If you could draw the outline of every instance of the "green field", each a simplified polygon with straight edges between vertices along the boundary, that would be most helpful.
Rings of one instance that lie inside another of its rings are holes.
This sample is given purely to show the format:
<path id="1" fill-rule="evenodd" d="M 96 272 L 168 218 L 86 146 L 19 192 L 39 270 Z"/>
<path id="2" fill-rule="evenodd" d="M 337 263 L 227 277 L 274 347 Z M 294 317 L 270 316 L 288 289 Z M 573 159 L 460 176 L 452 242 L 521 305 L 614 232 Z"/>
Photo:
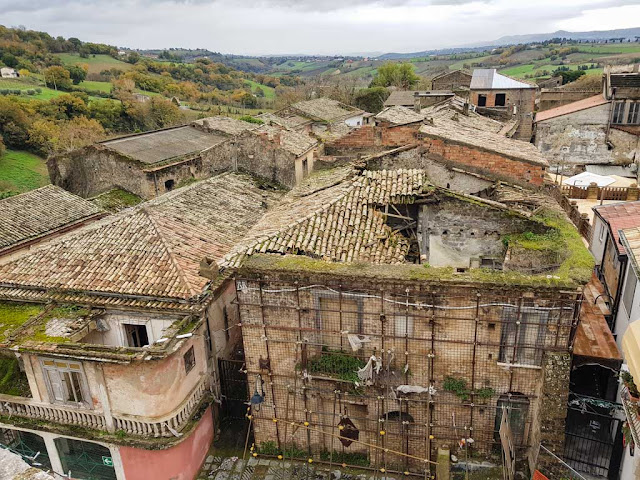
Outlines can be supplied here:
<path id="1" fill-rule="evenodd" d="M 532 78 L 538 78 L 544 76 L 542 72 L 546 70 L 550 74 L 560 66 L 558 65 L 547 64 L 541 63 L 543 64 L 530 64 L 513 67 L 500 70 L 500 73 L 518 78 L 523 78 L 527 75 L 536 75 Z M 594 69 L 589 69 L 585 70 L 585 75 L 598 75 L 603 72 L 603 68 L 596 68 Z M 580 65 L 576 64 L 577 65 L 561 65 L 569 68 L 571 70 L 577 70 Z"/>
<path id="2" fill-rule="evenodd" d="M 640 43 L 635 42 L 633 43 L 629 43 L 586 45 L 581 45 L 583 44 L 576 45 L 579 49 L 580 52 L 589 53 L 612 54 L 621 53 L 640 53 Z"/>
<path id="3" fill-rule="evenodd" d="M 50 183 L 45 160 L 33 154 L 24 151 L 8 150 L 0 158 L 0 195 L 9 192 L 16 193 L 20 193 L 40 187 Z"/>
<path id="4" fill-rule="evenodd" d="M 131 64 L 118 60 L 108 55 L 91 55 L 87 58 L 81 58 L 78 54 L 64 53 L 56 54 L 62 61 L 64 65 L 87 64 L 89 68 L 88 73 L 94 73 L 98 74 L 104 70 L 108 70 L 112 68 L 117 68 L 124 71 L 129 70 L 133 67 Z"/>
<path id="5" fill-rule="evenodd" d="M 110 93 L 112 89 L 112 85 L 110 82 L 92 81 L 82 81 L 77 87 L 83 88 L 89 91 L 98 91 L 108 93 Z"/>
<path id="6" fill-rule="evenodd" d="M 257 88 L 255 87 L 260 87 L 263 91 L 265 95 L 265 98 L 270 99 L 274 99 L 276 95 L 275 94 L 275 89 L 272 87 L 267 86 L 256 82 L 252 80 L 245 80 L 244 82 L 245 84 L 250 86 L 251 90 L 253 91 Z"/>
<path id="7" fill-rule="evenodd" d="M 44 100 L 50 100 L 67 92 L 59 91 L 49 88 L 42 85 L 27 83 L 18 79 L 0 79 L 0 90 L 5 89 L 18 89 L 22 91 L 39 88 L 43 91 L 34 95 L 24 95 L 25 98 L 30 98 Z"/>

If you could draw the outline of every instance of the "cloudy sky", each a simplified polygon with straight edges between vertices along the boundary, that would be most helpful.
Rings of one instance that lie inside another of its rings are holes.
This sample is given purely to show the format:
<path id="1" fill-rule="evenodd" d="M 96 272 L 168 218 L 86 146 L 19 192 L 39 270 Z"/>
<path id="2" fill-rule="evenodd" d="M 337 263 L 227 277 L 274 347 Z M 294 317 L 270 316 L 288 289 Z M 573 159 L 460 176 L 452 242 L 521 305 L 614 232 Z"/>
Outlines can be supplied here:
<path id="1" fill-rule="evenodd" d="M 640 0 L 293 0 L 0 0 L 0 24 L 46 31 L 55 36 L 59 35 L 135 48 L 200 47 L 220 52 L 251 55 L 293 53 L 339 54 L 363 52 L 406 52 L 461 45 L 493 40 L 504 35 L 553 32 L 560 29 L 572 31 L 605 30 L 640 26 Z"/>

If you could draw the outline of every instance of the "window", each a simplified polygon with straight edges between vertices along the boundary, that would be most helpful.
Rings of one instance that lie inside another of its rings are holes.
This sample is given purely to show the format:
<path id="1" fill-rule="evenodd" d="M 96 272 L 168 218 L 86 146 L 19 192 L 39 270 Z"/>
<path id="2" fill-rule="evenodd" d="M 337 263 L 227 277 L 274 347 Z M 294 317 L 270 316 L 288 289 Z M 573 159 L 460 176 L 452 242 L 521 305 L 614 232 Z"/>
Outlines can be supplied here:
<path id="1" fill-rule="evenodd" d="M 633 300 L 638 279 L 633 269 L 630 264 L 627 269 L 627 277 L 625 283 L 623 297 L 622 299 L 624 307 L 628 316 L 632 315 L 631 314 L 631 310 L 633 306 Z"/>
<path id="2" fill-rule="evenodd" d="M 514 306 L 503 307 L 501 341 L 499 356 L 499 361 L 503 363 L 530 365 L 540 365 L 545 341 L 549 311 L 538 309 L 534 307 L 523 307 L 518 316 L 518 308 Z"/>
<path id="3" fill-rule="evenodd" d="M 640 119 L 640 102 L 634 102 L 629 105 L 629 109 L 628 113 L 627 122 L 629 124 L 638 124 Z"/>
<path id="4" fill-rule="evenodd" d="M 400 315 L 395 315 L 395 336 L 399 337 L 412 336 L 413 332 L 414 320 L 412 316 Z"/>
<path id="5" fill-rule="evenodd" d="M 506 104 L 506 94 L 502 93 L 498 93 L 495 97 L 495 106 L 505 106 Z"/>
<path id="6" fill-rule="evenodd" d="M 133 347 L 142 347 L 149 344 L 149 343 L 146 325 L 142 324 L 123 324 L 125 331 L 128 346 Z"/>
<path id="7" fill-rule="evenodd" d="M 43 359 L 42 362 L 43 371 L 50 399 L 54 403 L 61 403 L 78 406 L 85 406 L 89 405 L 89 396 L 85 377 L 80 363 L 49 359 Z"/>
<path id="8" fill-rule="evenodd" d="M 486 106 L 486 99 L 487 101 L 486 95 L 478 95 L 478 106 L 482 107 Z"/>
<path id="9" fill-rule="evenodd" d="M 604 240 L 605 233 L 606 229 L 604 224 L 601 224 L 599 234 L 599 238 L 601 241 Z"/>
<path id="10" fill-rule="evenodd" d="M 612 122 L 614 124 L 619 124 L 623 123 L 623 118 L 625 103 L 623 102 L 615 102 L 614 107 Z"/>
<path id="11" fill-rule="evenodd" d="M 308 163 L 307 158 L 304 158 L 302 162 L 302 168 L 303 176 L 306 176 L 308 173 Z"/>
<path id="12" fill-rule="evenodd" d="M 175 180 L 171 179 L 164 182 L 164 183 L 166 191 L 170 191 L 174 188 L 175 184 Z"/>
<path id="13" fill-rule="evenodd" d="M 187 374 L 194 368 L 196 363 L 194 349 L 192 345 L 187 351 L 184 355 L 183 359 L 184 357 L 185 370 Z"/>

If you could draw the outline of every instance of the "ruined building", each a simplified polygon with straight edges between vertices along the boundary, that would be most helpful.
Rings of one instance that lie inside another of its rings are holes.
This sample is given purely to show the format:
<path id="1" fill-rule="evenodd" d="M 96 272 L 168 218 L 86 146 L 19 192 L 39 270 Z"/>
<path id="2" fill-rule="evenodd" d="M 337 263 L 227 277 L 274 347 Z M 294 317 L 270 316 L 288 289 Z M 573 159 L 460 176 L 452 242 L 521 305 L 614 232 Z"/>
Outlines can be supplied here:
<path id="1" fill-rule="evenodd" d="M 48 165 L 51 182 L 83 197 L 92 197 L 113 189 L 121 189 L 145 199 L 149 199 L 195 180 L 207 178 L 215 173 L 226 170 L 244 170 L 263 176 L 273 182 L 292 187 L 312 170 L 314 152 L 318 142 L 304 133 L 283 129 L 277 129 L 225 117 L 217 116 L 199 120 L 187 125 L 122 137 L 102 142 L 49 158 Z"/>
<path id="2" fill-rule="evenodd" d="M 514 138 L 529 142 L 531 138 L 537 86 L 510 78 L 497 72 L 496 69 L 474 69 L 470 87 L 470 102 L 477 106 L 478 112 L 498 118 L 507 120 L 513 118 L 517 119 L 519 123 Z"/>
<path id="3" fill-rule="evenodd" d="M 640 136 L 640 75 L 637 64 L 624 66 L 610 66 L 605 69 L 601 92 L 580 100 L 537 113 L 535 121 L 535 143 L 542 152 L 549 157 L 549 161 L 554 165 L 568 169 L 575 168 L 582 168 L 589 165 L 629 165 L 637 162 Z"/>
<path id="4" fill-rule="evenodd" d="M 235 284 L 252 408 L 251 416 L 257 451 L 350 464 L 368 464 L 382 471 L 422 475 L 434 473 L 437 450 L 445 446 L 459 457 L 467 452 L 474 458 L 490 458 L 499 451 L 502 416 L 509 423 L 519 469 L 525 462 L 534 468 L 540 443 L 557 452 L 563 452 L 568 381 L 581 287 L 591 275 L 592 262 L 576 230 L 545 196 L 503 186 L 470 196 L 432 184 L 427 170 L 413 169 L 355 171 L 345 169 L 315 177 L 286 195 L 279 205 L 266 214 L 220 264 L 225 271 L 237 269 Z"/>

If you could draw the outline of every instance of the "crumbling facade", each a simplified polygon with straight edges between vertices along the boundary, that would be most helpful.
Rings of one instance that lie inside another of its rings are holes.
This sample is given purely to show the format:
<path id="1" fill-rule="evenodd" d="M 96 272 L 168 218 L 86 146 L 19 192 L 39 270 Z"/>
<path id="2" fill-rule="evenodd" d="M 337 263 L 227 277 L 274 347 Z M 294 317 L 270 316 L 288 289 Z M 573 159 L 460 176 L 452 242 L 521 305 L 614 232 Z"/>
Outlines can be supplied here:
<path id="1" fill-rule="evenodd" d="M 236 171 L 241 170 L 263 176 L 273 182 L 288 187 L 293 187 L 312 171 L 317 141 L 305 134 L 285 129 L 250 123 L 225 117 L 208 117 L 188 125 L 114 139 L 55 156 L 48 160 L 49 173 L 53 183 L 84 197 L 92 197 L 116 188 L 130 192 L 144 199 L 150 199 L 178 187 L 223 171 Z"/>
<path id="2" fill-rule="evenodd" d="M 549 232 L 550 224 L 496 202 L 432 186 L 423 170 L 366 171 L 289 193 L 220 264 L 226 269 L 238 268 L 235 280 L 246 365 L 254 408 L 250 413 L 258 452 L 350 464 L 371 465 L 384 471 L 423 475 L 435 472 L 437 448 L 445 444 L 455 451 L 488 457 L 499 450 L 501 414 L 509 415 L 518 461 L 535 463 L 536 444 L 544 441 L 556 446 L 565 433 L 560 409 L 548 418 L 545 398 L 566 402 L 567 388 L 556 375 L 568 377 L 569 363 L 556 364 L 553 378 L 543 373 L 555 355 L 568 356 L 575 332 L 580 280 L 561 280 L 550 286 L 547 274 L 572 265 L 574 279 L 589 277 L 591 266 L 581 267 L 558 251 L 535 251 L 515 240 L 524 231 L 529 239 Z M 576 232 L 572 232 L 563 251 L 585 250 Z"/>

